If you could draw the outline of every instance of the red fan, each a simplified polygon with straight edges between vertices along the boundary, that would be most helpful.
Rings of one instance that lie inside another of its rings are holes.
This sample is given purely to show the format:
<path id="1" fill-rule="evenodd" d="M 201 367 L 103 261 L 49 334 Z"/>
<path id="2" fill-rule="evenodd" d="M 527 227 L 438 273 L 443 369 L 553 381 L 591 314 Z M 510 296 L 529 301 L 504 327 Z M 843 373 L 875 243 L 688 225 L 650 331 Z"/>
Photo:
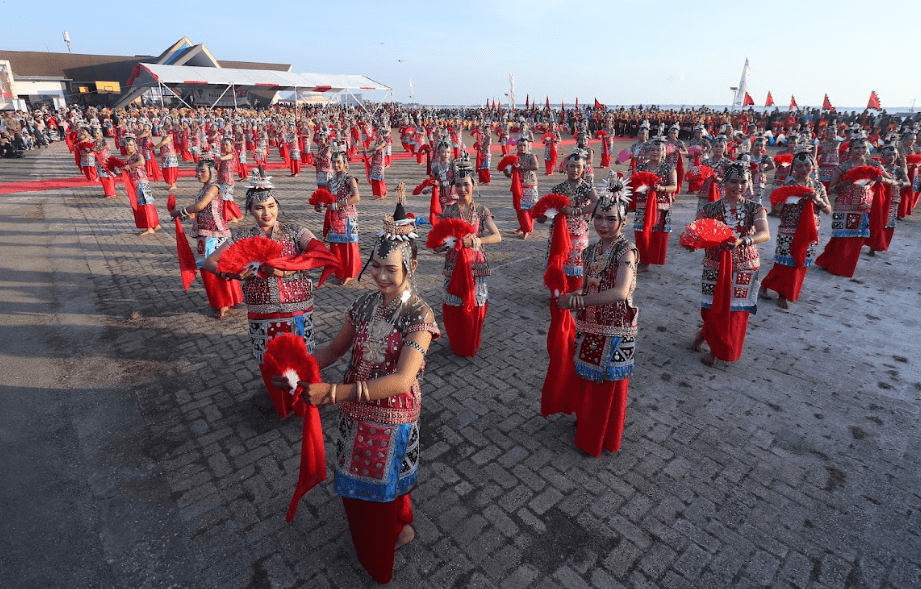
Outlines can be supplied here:
<path id="1" fill-rule="evenodd" d="M 680 237 L 680 245 L 685 248 L 690 247 L 695 249 L 716 247 L 730 240 L 735 240 L 735 235 L 731 228 L 720 220 L 706 218 L 704 219 L 698 219 L 686 226 Z"/>
<path id="2" fill-rule="evenodd" d="M 569 206 L 570 202 L 568 197 L 564 195 L 556 193 L 551 193 L 539 199 L 529 211 L 532 218 L 544 216 L 553 217 L 565 207 Z"/>
<path id="3" fill-rule="evenodd" d="M 268 377 L 266 381 L 271 383 L 271 377 L 278 376 L 286 378 L 291 388 L 289 394 L 297 396 L 294 406 L 296 414 L 304 418 L 300 467 L 297 485 L 286 515 L 286 521 L 290 522 L 294 519 L 301 498 L 311 489 L 326 478 L 326 461 L 322 427 L 317 407 L 304 403 L 301 390 L 298 385 L 299 381 L 315 384 L 321 381 L 319 365 L 307 351 L 303 338 L 295 334 L 287 333 L 274 338 L 267 343 L 264 358 L 264 369 Z M 275 388 L 275 394 L 286 394 Z"/>
<path id="4" fill-rule="evenodd" d="M 222 254 L 218 263 L 218 270 L 230 274 L 239 274 L 249 265 L 259 266 L 270 260 L 280 257 L 282 253 L 282 244 L 261 236 L 253 236 L 234 243 Z"/>
<path id="5" fill-rule="evenodd" d="M 905 157 L 907 165 L 916 165 L 921 164 L 921 154 L 910 154 Z"/>
<path id="6" fill-rule="evenodd" d="M 188 290 L 194 280 L 197 273 L 197 266 L 195 257 L 190 247 L 180 218 L 174 218 L 176 230 L 177 252 L 184 290 Z M 171 212 L 175 209 L 176 201 L 172 193 L 168 196 L 167 209 Z"/>
<path id="7" fill-rule="evenodd" d="M 692 158 L 703 154 L 704 150 L 701 146 L 695 145 L 688 148 L 688 156 Z"/>
<path id="8" fill-rule="evenodd" d="M 501 171 L 508 167 L 512 166 L 516 163 L 518 163 L 518 156 L 513 154 L 504 156 L 496 167 L 497 171 Z"/>
<path id="9" fill-rule="evenodd" d="M 814 189 L 803 186 L 793 185 L 779 187 L 773 191 L 770 196 L 770 201 L 773 208 L 790 198 L 800 198 L 813 196 L 815 193 Z"/>
<path id="10" fill-rule="evenodd" d="M 547 140 L 555 138 L 556 136 L 554 133 L 550 132 L 545 132 L 541 137 L 541 141 L 547 141 Z"/>
<path id="11" fill-rule="evenodd" d="M 114 156 L 110 156 L 105 164 L 105 168 L 109 173 L 113 174 L 117 174 L 117 170 L 121 168 L 125 168 L 128 164 L 126 162 Z"/>
<path id="12" fill-rule="evenodd" d="M 659 178 L 655 173 L 649 172 L 638 172 L 632 175 L 631 175 L 628 181 L 634 193 L 644 193 L 659 183 Z"/>
<path id="13" fill-rule="evenodd" d="M 438 183 L 436 179 L 430 177 L 413 189 L 412 194 L 417 195 L 421 194 L 426 188 L 434 186 Z"/>
<path id="14" fill-rule="evenodd" d="M 314 206 L 324 204 L 331 204 L 336 202 L 336 197 L 329 192 L 326 188 L 317 188 L 311 195 L 307 203 Z"/>
<path id="15" fill-rule="evenodd" d="M 603 139 L 607 137 L 609 135 L 603 130 L 599 130 L 595 133 L 594 137 L 597 139 Z"/>
<path id="16" fill-rule="evenodd" d="M 876 179 L 881 173 L 880 169 L 876 167 L 867 165 L 864 165 L 853 168 L 843 176 L 843 180 L 852 182 L 859 185 L 863 186 Z"/>
<path id="17" fill-rule="evenodd" d="M 775 164 L 779 166 L 788 166 L 792 164 L 793 158 L 793 154 L 778 154 L 774 159 Z"/>
<path id="18" fill-rule="evenodd" d="M 446 245 L 449 247 L 457 247 L 463 238 L 474 233 L 474 228 L 467 222 L 461 219 L 449 218 L 437 222 L 427 236 L 426 247 L 432 249 Z"/>

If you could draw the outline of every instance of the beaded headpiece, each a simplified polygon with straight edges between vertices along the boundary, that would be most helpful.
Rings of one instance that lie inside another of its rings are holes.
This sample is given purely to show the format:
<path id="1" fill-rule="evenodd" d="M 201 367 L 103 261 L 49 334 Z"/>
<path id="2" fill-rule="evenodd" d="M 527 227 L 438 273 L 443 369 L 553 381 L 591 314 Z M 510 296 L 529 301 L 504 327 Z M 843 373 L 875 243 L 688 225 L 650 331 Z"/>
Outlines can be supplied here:
<path id="1" fill-rule="evenodd" d="M 898 149 L 896 143 L 887 143 L 880 148 L 880 155 L 884 154 L 888 152 L 898 153 Z"/>
<path id="2" fill-rule="evenodd" d="M 626 218 L 627 210 L 629 204 L 632 191 L 627 182 L 619 175 L 612 171 L 610 171 L 607 180 L 607 186 L 598 199 L 595 211 L 600 210 L 606 212 L 616 210 L 618 217 L 622 220 Z"/>
<path id="3" fill-rule="evenodd" d="M 729 164 L 725 169 L 722 181 L 724 183 L 734 176 L 740 178 L 744 181 L 751 181 L 751 176 L 750 163 L 746 155 L 744 159 L 735 161 Z"/>
<path id="4" fill-rule="evenodd" d="M 474 168 L 470 162 L 469 155 L 465 150 L 459 158 L 454 159 L 454 175 L 455 179 L 462 179 L 474 175 Z"/>
<path id="5" fill-rule="evenodd" d="M 260 173 L 258 169 L 254 169 L 249 173 L 245 203 L 245 209 L 249 211 L 253 203 L 264 203 L 270 198 L 276 198 L 276 202 L 279 202 L 274 193 L 274 187 L 271 181 L 271 177 L 263 177 Z"/>
<path id="6" fill-rule="evenodd" d="M 415 239 L 419 238 L 415 230 L 415 219 L 407 215 L 403 203 L 405 196 L 405 184 L 401 182 L 397 188 L 397 196 L 398 200 L 393 214 L 386 215 L 383 220 L 383 229 L 379 232 L 376 245 L 359 275 L 359 279 L 371 261 L 375 250 L 381 259 L 387 257 L 394 248 L 399 248 L 404 269 L 407 275 L 411 291 L 415 292 L 413 261 L 415 247 Z"/>

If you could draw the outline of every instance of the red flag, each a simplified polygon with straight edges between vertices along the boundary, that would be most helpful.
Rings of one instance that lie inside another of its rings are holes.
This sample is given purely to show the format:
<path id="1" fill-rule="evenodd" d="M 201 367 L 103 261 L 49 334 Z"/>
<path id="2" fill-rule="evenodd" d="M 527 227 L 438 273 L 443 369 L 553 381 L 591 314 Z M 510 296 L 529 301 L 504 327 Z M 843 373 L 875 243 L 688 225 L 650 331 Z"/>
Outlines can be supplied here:
<path id="1" fill-rule="evenodd" d="M 594 108 L 604 110 L 605 108 L 605 106 L 598 101 L 596 97 L 594 100 Z"/>
<path id="2" fill-rule="evenodd" d="M 834 111 L 834 108 L 830 102 L 830 101 L 826 92 L 825 96 L 824 96 L 822 108 L 825 110 Z"/>
<path id="3" fill-rule="evenodd" d="M 743 106 L 754 106 L 754 103 L 755 104 L 753 99 L 748 92 L 746 92 L 744 98 L 743 102 Z"/>
<path id="4" fill-rule="evenodd" d="M 526 98 L 525 109 L 528 109 L 529 107 L 529 96 L 530 95 L 526 94 Z"/>
<path id="5" fill-rule="evenodd" d="M 770 91 L 769 91 L 767 95 L 765 106 L 765 107 L 774 106 L 774 101 Z"/>
<path id="6" fill-rule="evenodd" d="M 549 96 L 546 97 L 545 107 L 548 111 L 551 109 L 549 100 Z"/>
<path id="7" fill-rule="evenodd" d="M 798 107 L 798 106 L 793 95 L 791 95 L 791 99 L 789 107 L 789 110 L 793 110 L 793 109 Z"/>
<path id="8" fill-rule="evenodd" d="M 881 107 L 879 99 L 875 91 L 871 91 L 871 95 L 866 108 L 871 109 L 881 110 Z"/>

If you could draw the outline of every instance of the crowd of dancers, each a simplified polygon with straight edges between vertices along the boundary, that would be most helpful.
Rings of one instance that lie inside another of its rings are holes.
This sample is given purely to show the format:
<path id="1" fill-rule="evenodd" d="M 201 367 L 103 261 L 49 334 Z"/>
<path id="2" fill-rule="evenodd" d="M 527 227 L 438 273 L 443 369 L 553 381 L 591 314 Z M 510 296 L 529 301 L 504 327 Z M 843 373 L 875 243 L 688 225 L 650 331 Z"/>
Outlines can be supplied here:
<path id="1" fill-rule="evenodd" d="M 130 195 L 137 227 L 147 235 L 161 228 L 151 183 L 162 180 L 168 191 L 176 189 L 180 160 L 194 165 L 200 189 L 194 201 L 169 213 L 180 221 L 191 218 L 197 257 L 209 303 L 219 318 L 240 302 L 246 303 L 253 352 L 278 416 L 305 415 L 305 406 L 336 404 L 339 409 L 334 489 L 342 498 L 359 561 L 381 584 L 391 580 L 394 550 L 414 539 L 410 496 L 419 467 L 419 379 L 430 342 L 442 335 L 434 313 L 415 291 L 419 224 L 431 224 L 425 246 L 445 255 L 441 321 L 454 354 L 476 356 L 488 310 L 489 250 L 503 241 L 489 208 L 475 200 L 478 186 L 491 183 L 493 170 L 508 178 L 520 239 L 528 239 L 536 223 L 550 223 L 544 279 L 550 295 L 549 363 L 541 396 L 541 414 L 576 414 L 575 446 L 593 457 L 620 448 L 638 334 L 638 310 L 632 299 L 639 275 L 667 263 L 672 207 L 681 193 L 696 198 L 697 220 L 682 231 L 681 246 L 704 250 L 701 281 L 702 327 L 690 343 L 708 366 L 741 358 L 750 311 L 773 291 L 781 308 L 798 299 L 809 267 L 814 264 L 840 276 L 853 276 L 864 246 L 873 254 L 888 249 L 898 219 L 911 214 L 918 201 L 921 155 L 916 121 L 889 118 L 884 133 L 871 140 L 866 123 L 841 124 L 824 116 L 768 130 L 754 113 L 725 113 L 719 116 L 595 109 L 555 112 L 437 111 L 386 105 L 372 113 L 343 107 L 231 112 L 146 109 L 104 114 L 121 157 L 113 156 L 95 112 L 68 118 L 66 138 L 83 173 L 112 197 L 120 174 Z M 394 137 L 427 172 L 415 193 L 429 195 L 429 211 L 412 215 L 404 207 L 406 185 L 397 185 L 394 212 L 386 217 L 365 265 L 359 247 L 360 180 L 348 174 L 348 162 L 361 158 L 373 198 L 388 198 L 386 175 L 392 161 Z M 356 299 L 335 339 L 318 348 L 314 342 L 312 268 L 330 266 L 342 284 L 353 281 L 367 266 L 376 289 Z M 314 167 L 316 186 L 309 203 L 324 214 L 322 235 L 278 218 L 282 197 L 265 172 L 272 167 L 299 177 L 306 165 Z M 343 382 L 284 377 L 272 342 L 284 336 L 301 340 L 321 370 L 351 352 Z M 241 266 L 232 263 L 257 237 L 279 244 L 273 260 Z M 772 239 L 767 216 L 779 216 L 773 267 L 761 281 L 758 245 Z M 831 214 L 831 239 L 817 257 L 820 217 Z M 631 146 L 615 154 L 614 139 L 626 129 L 637 134 Z M 248 181 L 243 210 L 234 203 L 234 179 Z M 547 191 L 538 188 L 538 177 L 561 173 L 564 178 Z M 772 156 L 767 151 L 782 133 L 785 145 Z M 300 494 L 309 487 L 302 460 Z M 248 214 L 253 226 L 231 230 Z M 544 166 L 531 148 L 542 143 Z M 493 143 L 502 157 L 493 167 Z"/>

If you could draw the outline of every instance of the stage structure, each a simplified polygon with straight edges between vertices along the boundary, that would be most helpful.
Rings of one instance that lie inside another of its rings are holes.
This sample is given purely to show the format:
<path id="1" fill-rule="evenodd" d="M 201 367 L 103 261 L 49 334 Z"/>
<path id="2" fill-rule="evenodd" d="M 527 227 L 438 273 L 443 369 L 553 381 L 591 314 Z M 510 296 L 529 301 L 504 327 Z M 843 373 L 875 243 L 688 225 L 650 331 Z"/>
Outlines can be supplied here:
<path id="1" fill-rule="evenodd" d="M 360 75 L 301 73 L 270 70 L 180 66 L 140 63 L 136 73 L 129 82 L 130 89 L 115 106 L 123 107 L 151 88 L 158 88 L 162 107 L 164 94 L 171 95 L 191 109 L 202 105 L 212 109 L 220 103 L 232 105 L 225 97 L 230 95 L 234 107 L 238 107 L 238 98 L 253 93 L 266 98 L 265 105 L 274 101 L 278 92 L 289 91 L 294 92 L 296 104 L 304 92 L 319 93 L 331 96 L 344 92 L 351 96 L 360 91 L 380 91 L 392 97 L 392 88 Z"/>

